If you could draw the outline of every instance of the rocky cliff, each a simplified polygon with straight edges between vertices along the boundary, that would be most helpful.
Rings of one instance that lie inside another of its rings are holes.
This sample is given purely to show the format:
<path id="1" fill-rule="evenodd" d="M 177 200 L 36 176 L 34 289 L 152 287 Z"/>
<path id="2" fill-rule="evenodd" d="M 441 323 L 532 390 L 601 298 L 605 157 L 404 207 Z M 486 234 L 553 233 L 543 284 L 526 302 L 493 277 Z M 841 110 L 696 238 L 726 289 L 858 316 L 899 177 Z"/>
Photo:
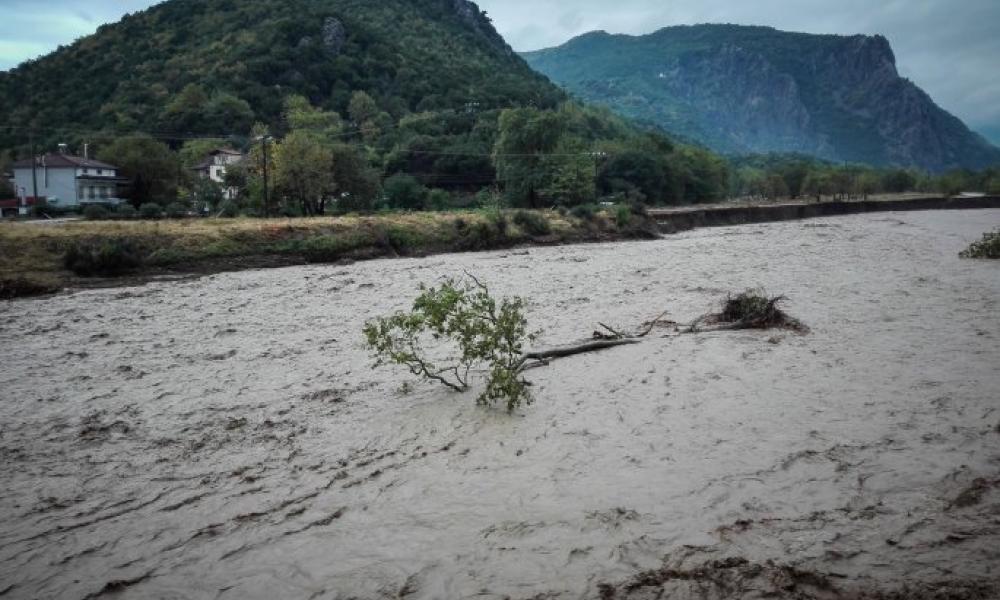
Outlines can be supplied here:
<path id="1" fill-rule="evenodd" d="M 955 167 L 979 168 L 1000 162 L 1000 151 L 941 108 L 912 82 L 899 76 L 890 43 L 882 36 L 823 36 L 776 31 L 770 28 L 723 25 L 670 27 L 649 35 L 636 37 L 595 32 L 574 39 L 562 46 L 523 55 L 533 67 L 585 100 L 604 104 L 628 116 L 652 122 L 672 132 L 728 153 L 801 152 L 832 160 L 885 165 L 913 166 L 937 172 Z"/>

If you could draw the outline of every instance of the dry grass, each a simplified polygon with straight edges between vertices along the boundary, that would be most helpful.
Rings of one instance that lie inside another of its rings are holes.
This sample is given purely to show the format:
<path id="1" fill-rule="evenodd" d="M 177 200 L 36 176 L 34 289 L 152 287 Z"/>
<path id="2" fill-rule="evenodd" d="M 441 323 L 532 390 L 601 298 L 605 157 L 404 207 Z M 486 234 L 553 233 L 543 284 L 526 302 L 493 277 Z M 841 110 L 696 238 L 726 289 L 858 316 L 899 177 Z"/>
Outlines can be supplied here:
<path id="1" fill-rule="evenodd" d="M 165 270 L 182 271 L 220 271 L 267 265 L 281 265 L 467 250 L 482 250 L 535 242 L 556 243 L 612 239 L 623 236 L 611 222 L 587 223 L 549 211 L 537 213 L 549 223 L 549 233 L 541 237 L 533 236 L 516 223 L 508 211 L 501 219 L 485 210 L 448 213 L 397 213 L 381 215 L 282 219 L 196 219 L 173 221 L 78 221 L 54 223 L 36 222 L 0 222 L 0 280 L 37 282 L 45 286 L 64 285 L 80 281 L 64 267 L 64 258 L 74 247 L 109 240 L 126 241 L 140 249 L 143 259 L 140 274 Z"/>

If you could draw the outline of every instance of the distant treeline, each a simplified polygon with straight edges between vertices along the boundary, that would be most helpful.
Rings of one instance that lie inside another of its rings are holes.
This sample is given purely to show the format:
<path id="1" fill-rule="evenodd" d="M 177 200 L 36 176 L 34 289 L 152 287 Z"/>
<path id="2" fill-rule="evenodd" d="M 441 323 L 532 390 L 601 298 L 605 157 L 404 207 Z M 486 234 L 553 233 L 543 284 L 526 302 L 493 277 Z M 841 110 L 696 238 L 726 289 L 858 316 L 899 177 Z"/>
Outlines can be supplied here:
<path id="1" fill-rule="evenodd" d="M 950 196 L 965 192 L 981 192 L 1000 195 L 1000 165 L 981 171 L 955 170 L 936 176 L 916 169 L 892 168 L 877 168 L 861 165 L 839 165 L 806 156 L 775 154 L 731 158 L 731 170 L 729 196 L 734 199 L 766 200 L 780 198 L 830 198 L 835 199 L 862 198 L 875 194 L 895 194 L 909 192 L 933 193 Z"/>
<path id="2" fill-rule="evenodd" d="M 644 129 L 603 109 L 567 101 L 550 108 L 481 109 L 477 107 L 410 113 L 396 119 L 367 92 L 353 92 L 345 114 L 315 107 L 304 96 L 287 96 L 280 121 L 270 126 L 257 122 L 249 132 L 227 138 L 196 138 L 171 145 L 149 134 L 90 136 L 91 145 L 99 159 L 120 167 L 128 182 L 123 194 L 135 208 L 150 204 L 173 208 L 168 213 L 200 212 L 227 215 L 312 215 L 383 210 L 443 210 L 501 204 L 516 208 L 572 207 L 603 202 L 673 205 L 738 199 L 769 200 L 780 198 L 843 198 L 915 191 L 954 194 L 964 191 L 1000 192 L 1000 171 L 996 168 L 977 173 L 960 171 L 934 176 L 911 170 L 838 165 L 795 154 L 726 158 L 696 146 L 677 143 L 661 133 Z M 239 149 L 247 155 L 240 164 L 229 166 L 222 184 L 198 176 L 193 169 L 215 148 Z M 196 86 L 188 86 L 169 110 L 180 115 L 204 111 L 214 100 Z M 0 166 L 6 170 L 13 157 L 10 151 L 0 154 Z M 5 180 L 2 195 L 13 194 Z"/>

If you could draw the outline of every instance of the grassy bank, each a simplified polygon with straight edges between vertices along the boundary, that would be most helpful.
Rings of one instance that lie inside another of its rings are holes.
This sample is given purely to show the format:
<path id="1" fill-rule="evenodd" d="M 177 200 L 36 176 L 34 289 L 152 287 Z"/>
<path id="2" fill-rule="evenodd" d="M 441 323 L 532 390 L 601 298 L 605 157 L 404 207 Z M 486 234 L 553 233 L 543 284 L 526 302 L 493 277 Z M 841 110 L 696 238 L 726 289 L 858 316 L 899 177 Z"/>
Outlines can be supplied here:
<path id="1" fill-rule="evenodd" d="M 157 221 L 99 221 L 56 224 L 7 222 L 0 224 L 0 298 L 40 294 L 70 286 L 109 284 L 122 277 L 140 277 L 168 273 L 197 273 L 387 257 L 416 256 L 446 252 L 490 250 L 528 244 L 554 244 L 650 237 L 656 228 L 645 215 L 631 213 L 624 208 L 574 216 L 547 211 L 524 211 L 441 213 L 415 213 L 299 219 L 260 219 Z"/>

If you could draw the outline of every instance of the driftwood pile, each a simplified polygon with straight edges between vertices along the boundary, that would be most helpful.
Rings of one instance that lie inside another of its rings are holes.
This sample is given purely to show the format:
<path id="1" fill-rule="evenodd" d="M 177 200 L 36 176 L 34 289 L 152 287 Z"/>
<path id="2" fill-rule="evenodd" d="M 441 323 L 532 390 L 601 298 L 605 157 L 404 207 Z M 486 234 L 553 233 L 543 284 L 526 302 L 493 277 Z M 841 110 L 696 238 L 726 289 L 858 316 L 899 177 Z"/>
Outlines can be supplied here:
<path id="1" fill-rule="evenodd" d="M 667 312 L 645 324 L 639 332 L 628 333 L 617 330 L 603 323 L 599 323 L 601 330 L 593 332 L 592 339 L 577 344 L 526 353 L 521 359 L 519 371 L 549 364 L 550 360 L 581 354 L 594 352 L 625 345 L 639 344 L 658 327 L 671 327 L 673 331 L 661 337 L 671 337 L 683 334 L 693 334 L 717 331 L 784 328 L 800 333 L 808 333 L 808 326 L 787 314 L 778 306 L 785 300 L 785 296 L 769 297 L 761 290 L 748 290 L 739 294 L 727 296 L 720 311 L 707 313 L 699 317 L 686 326 L 666 318 Z"/>

